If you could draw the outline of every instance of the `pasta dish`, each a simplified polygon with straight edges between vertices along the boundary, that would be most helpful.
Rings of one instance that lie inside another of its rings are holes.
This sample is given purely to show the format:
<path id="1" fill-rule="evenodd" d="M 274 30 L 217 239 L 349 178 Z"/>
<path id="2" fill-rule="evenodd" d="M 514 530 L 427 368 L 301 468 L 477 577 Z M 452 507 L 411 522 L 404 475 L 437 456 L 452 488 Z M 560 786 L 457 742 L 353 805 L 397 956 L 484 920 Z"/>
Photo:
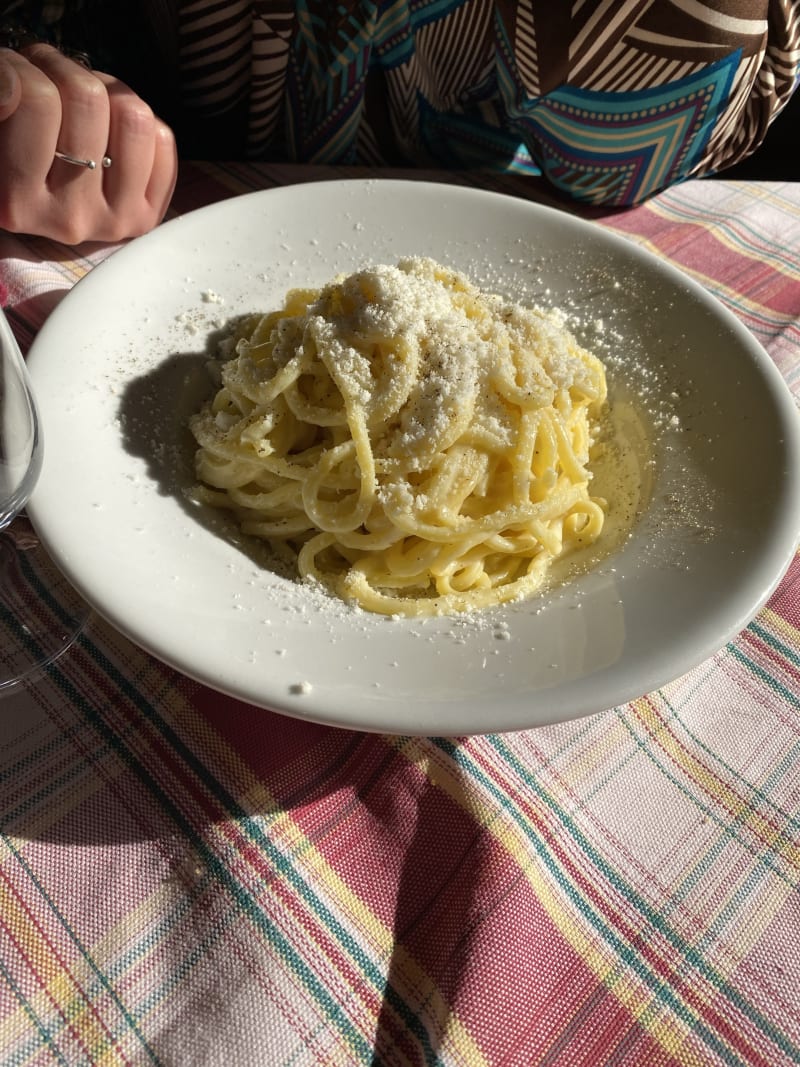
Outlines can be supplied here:
<path id="1" fill-rule="evenodd" d="M 300 575 L 373 612 L 413 616 L 457 613 L 526 597 L 544 585 L 552 561 L 596 541 L 604 523 L 604 502 L 590 495 L 589 458 L 606 397 L 606 375 L 601 361 L 578 344 L 557 312 L 526 308 L 478 288 L 462 274 L 422 257 L 343 275 L 321 289 L 290 290 L 281 309 L 245 320 L 237 329 L 216 396 L 190 423 L 198 446 L 195 463 L 201 501 L 231 510 L 243 532 L 291 549 Z"/>

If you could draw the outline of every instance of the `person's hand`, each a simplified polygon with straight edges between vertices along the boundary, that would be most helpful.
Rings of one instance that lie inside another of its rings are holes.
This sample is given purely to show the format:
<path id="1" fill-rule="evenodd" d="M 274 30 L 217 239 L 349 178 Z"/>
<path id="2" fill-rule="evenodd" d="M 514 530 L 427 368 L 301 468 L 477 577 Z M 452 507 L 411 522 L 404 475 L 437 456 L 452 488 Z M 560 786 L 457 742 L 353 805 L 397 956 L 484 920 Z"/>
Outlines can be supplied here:
<path id="1" fill-rule="evenodd" d="M 149 231 L 162 219 L 170 201 L 177 173 L 177 158 L 173 133 L 131 89 L 111 76 L 84 68 L 49 45 L 36 43 L 18 53 L 0 48 L 0 229 L 49 237 L 70 245 L 86 241 L 114 242 Z M 79 162 L 72 163 L 56 156 L 59 151 Z"/>

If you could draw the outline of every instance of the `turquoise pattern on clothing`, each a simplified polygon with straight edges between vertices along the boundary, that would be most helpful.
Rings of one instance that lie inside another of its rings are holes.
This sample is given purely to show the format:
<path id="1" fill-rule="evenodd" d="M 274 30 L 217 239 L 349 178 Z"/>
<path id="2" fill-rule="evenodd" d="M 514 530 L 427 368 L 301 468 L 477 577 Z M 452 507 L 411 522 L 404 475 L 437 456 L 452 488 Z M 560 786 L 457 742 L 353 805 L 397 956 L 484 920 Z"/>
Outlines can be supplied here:
<path id="1" fill-rule="evenodd" d="M 556 187 L 590 203 L 631 204 L 690 175 L 697 166 L 717 121 L 726 107 L 742 56 L 740 49 L 684 78 L 633 92 L 598 92 L 563 83 L 542 96 L 530 96 L 517 72 L 513 49 L 501 17 L 495 12 L 487 45 L 494 55 L 481 83 L 472 83 L 449 107 L 436 106 L 417 85 L 412 92 L 416 144 L 423 158 L 452 170 L 468 168 L 545 175 Z M 336 124 L 346 130 L 348 140 L 356 137 L 355 115 L 361 106 L 369 70 L 377 66 L 402 76 L 402 69 L 417 53 L 417 35 L 421 28 L 458 14 L 466 0 L 394 0 L 379 6 L 371 40 L 366 26 L 356 33 L 348 53 L 354 56 L 347 77 L 350 92 L 339 91 Z M 335 137 L 335 148 L 341 153 L 342 137 Z"/>
<path id="2" fill-rule="evenodd" d="M 443 113 L 429 106 L 421 97 L 418 102 L 420 133 L 424 149 L 437 163 L 449 167 L 479 167 L 545 175 L 556 186 L 585 201 L 618 204 L 634 203 L 688 176 L 701 158 L 716 121 L 726 105 L 741 56 L 737 51 L 699 72 L 663 86 L 626 93 L 599 92 L 563 85 L 542 96 L 527 99 L 509 63 L 498 62 L 497 83 L 483 86 L 484 103 L 475 106 L 475 113 Z M 480 114 L 495 116 L 495 125 Z"/>
<path id="3" fill-rule="evenodd" d="M 217 0 L 198 0 L 177 4 L 179 104 L 171 76 L 151 79 L 149 52 L 120 41 L 111 47 L 92 17 L 107 7 L 102 0 L 71 0 L 62 15 L 60 0 L 0 0 L 4 16 L 25 15 L 31 27 L 56 42 L 74 36 L 100 66 L 131 79 L 134 90 L 160 98 L 185 154 L 203 158 L 241 158 L 333 164 L 432 166 L 543 174 L 565 194 L 585 201 L 620 206 L 634 204 L 686 177 L 717 173 L 747 157 L 763 140 L 767 127 L 789 98 L 800 73 L 800 0 L 753 0 L 734 17 L 722 17 L 720 5 L 680 4 L 665 0 L 608 5 L 597 0 L 565 7 L 536 0 L 242 0 L 226 5 Z M 130 0 L 151 14 L 169 8 L 164 0 Z"/>
<path id="4" fill-rule="evenodd" d="M 419 131 L 423 149 L 435 162 L 451 169 L 475 169 L 522 172 L 539 175 L 542 171 L 531 159 L 517 132 L 490 123 L 473 114 L 447 114 L 437 111 L 420 98 L 418 102 Z"/>
<path id="5" fill-rule="evenodd" d="M 557 186 L 587 201 L 601 200 L 615 205 L 635 202 L 688 176 L 701 159 L 716 122 L 727 103 L 740 58 L 738 51 L 695 74 L 665 85 L 630 93 L 592 92 L 564 85 L 520 108 L 509 103 L 509 119 L 522 135 L 547 177 Z"/>

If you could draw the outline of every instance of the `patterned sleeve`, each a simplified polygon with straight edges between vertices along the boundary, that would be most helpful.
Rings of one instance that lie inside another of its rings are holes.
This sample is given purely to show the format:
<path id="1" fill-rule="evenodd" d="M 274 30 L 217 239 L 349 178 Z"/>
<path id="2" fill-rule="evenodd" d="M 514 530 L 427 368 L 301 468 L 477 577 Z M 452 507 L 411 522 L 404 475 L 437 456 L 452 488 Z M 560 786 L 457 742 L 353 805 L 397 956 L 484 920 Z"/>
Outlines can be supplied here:
<path id="1" fill-rule="evenodd" d="M 498 3 L 497 43 L 506 112 L 538 168 L 560 189 L 584 201 L 629 206 L 684 178 L 713 173 L 742 160 L 760 145 L 772 120 L 786 104 L 797 83 L 800 60 L 800 0 L 634 0 L 628 3 L 578 2 L 560 8 L 502 0 Z"/>
<path id="2" fill-rule="evenodd" d="M 323 163 L 415 163 L 445 167 L 502 168 L 544 174 L 556 188 L 575 199 L 618 206 L 632 205 L 683 179 L 722 171 L 755 151 L 795 88 L 800 68 L 800 0 L 340 0 L 333 10 L 329 0 L 238 0 L 234 5 L 212 0 L 130 0 L 129 8 L 151 22 L 155 43 L 175 33 L 174 80 L 151 76 L 162 50 L 119 41 L 107 55 L 96 11 L 115 10 L 97 0 L 0 0 L 1 16 L 25 15 L 31 28 L 47 39 L 81 48 L 85 38 L 96 65 L 120 74 L 147 98 L 174 102 L 166 110 L 184 148 L 213 159 L 233 155 Z"/>

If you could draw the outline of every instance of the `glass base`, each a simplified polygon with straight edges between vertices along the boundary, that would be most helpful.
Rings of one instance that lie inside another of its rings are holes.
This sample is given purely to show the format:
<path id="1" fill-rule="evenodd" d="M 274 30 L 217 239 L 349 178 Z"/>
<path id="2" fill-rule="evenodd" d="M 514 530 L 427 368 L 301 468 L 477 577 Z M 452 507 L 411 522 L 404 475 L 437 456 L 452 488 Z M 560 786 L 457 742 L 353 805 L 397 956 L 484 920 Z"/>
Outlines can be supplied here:
<path id="1" fill-rule="evenodd" d="M 91 615 L 91 609 L 75 591 L 50 559 L 27 520 L 21 517 L 0 534 L 0 696 L 21 685 L 29 683 L 45 668 L 70 648 Z"/>

